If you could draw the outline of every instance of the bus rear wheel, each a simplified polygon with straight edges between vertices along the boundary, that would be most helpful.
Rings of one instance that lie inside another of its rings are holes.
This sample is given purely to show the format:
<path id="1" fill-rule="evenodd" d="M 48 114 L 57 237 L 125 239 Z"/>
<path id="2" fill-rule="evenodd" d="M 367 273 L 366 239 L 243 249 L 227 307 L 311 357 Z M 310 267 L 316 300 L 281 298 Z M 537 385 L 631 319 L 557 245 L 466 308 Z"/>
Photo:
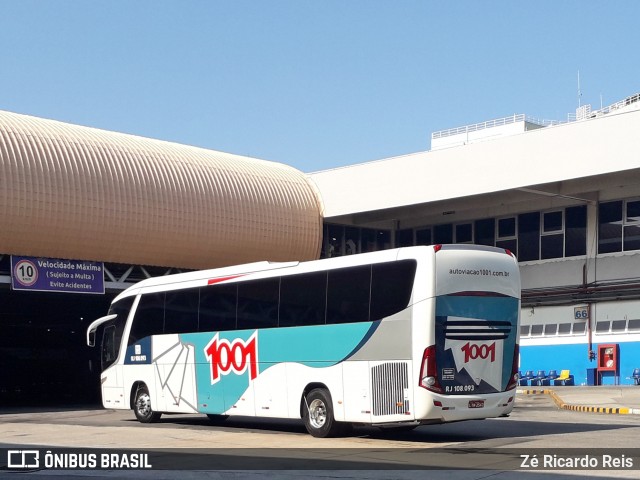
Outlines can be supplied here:
<path id="1" fill-rule="evenodd" d="M 145 385 L 141 385 L 137 389 L 134 402 L 134 413 L 137 419 L 142 423 L 152 423 L 157 421 L 161 418 L 161 413 L 152 411 L 151 400 L 148 389 Z"/>
<path id="2" fill-rule="evenodd" d="M 307 394 L 304 401 L 303 414 L 304 423 L 308 433 L 315 437 L 322 438 L 333 437 L 340 433 L 341 427 L 334 417 L 330 393 L 325 388 L 319 388 L 313 390 Z"/>

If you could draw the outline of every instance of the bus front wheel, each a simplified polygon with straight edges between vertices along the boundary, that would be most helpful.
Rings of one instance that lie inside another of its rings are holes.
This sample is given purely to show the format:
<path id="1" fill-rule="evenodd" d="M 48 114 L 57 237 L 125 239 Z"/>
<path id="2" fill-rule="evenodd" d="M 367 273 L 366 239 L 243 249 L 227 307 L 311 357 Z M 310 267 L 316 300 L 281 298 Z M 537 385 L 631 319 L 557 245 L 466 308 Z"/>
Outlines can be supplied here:
<path id="1" fill-rule="evenodd" d="M 136 392 L 134 404 L 134 413 L 139 422 L 146 423 L 152 423 L 157 421 L 161 418 L 161 413 L 152 411 L 151 400 L 148 389 L 145 385 L 140 385 Z"/>
<path id="2" fill-rule="evenodd" d="M 307 394 L 304 400 L 305 404 L 303 408 L 303 417 L 305 426 L 308 432 L 314 437 L 323 438 L 336 436 L 340 430 L 339 422 L 335 422 L 330 394 L 327 389 L 321 388 L 313 390 Z"/>

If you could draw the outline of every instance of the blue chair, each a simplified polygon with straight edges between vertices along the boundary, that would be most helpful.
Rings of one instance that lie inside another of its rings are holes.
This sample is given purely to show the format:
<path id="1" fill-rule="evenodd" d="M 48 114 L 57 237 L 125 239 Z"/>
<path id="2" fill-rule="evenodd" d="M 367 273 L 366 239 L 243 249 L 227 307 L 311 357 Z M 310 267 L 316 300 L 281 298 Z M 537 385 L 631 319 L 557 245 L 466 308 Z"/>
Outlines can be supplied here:
<path id="1" fill-rule="evenodd" d="M 547 381 L 547 376 L 545 371 L 543 370 L 539 370 L 536 375 L 531 381 L 531 385 L 534 386 L 542 386 L 549 385 L 549 381 Z"/>
<path id="2" fill-rule="evenodd" d="M 521 386 L 528 386 L 531 379 L 535 378 L 535 376 L 532 370 L 528 370 L 524 375 L 520 375 L 519 382 L 517 383 Z"/>
<path id="3" fill-rule="evenodd" d="M 635 368 L 633 371 L 631 378 L 633 379 L 634 383 L 634 385 L 639 386 L 640 386 L 640 368 Z"/>

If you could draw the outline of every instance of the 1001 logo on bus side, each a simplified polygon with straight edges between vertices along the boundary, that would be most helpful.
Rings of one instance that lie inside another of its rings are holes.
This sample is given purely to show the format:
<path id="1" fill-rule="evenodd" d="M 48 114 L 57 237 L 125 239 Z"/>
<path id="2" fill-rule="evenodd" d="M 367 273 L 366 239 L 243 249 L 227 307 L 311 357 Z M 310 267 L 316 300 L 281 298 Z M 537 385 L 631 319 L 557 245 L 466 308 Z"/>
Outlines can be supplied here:
<path id="1" fill-rule="evenodd" d="M 216 383 L 221 379 L 221 375 L 225 375 L 231 372 L 240 375 L 248 371 L 250 380 L 254 380 L 258 375 L 257 352 L 257 332 L 254 332 L 246 342 L 240 339 L 235 339 L 232 341 L 225 339 L 220 339 L 217 333 L 203 350 L 210 365 L 211 379 L 211 385 Z"/>

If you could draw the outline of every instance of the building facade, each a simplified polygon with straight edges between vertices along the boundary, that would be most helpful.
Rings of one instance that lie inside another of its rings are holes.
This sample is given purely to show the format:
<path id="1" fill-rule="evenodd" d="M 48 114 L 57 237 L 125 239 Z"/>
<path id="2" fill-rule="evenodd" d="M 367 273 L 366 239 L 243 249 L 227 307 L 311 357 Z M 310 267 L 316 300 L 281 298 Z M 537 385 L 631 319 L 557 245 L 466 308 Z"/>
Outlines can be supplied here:
<path id="1" fill-rule="evenodd" d="M 640 368 L 640 136 L 640 95 L 635 95 L 604 109 L 567 122 L 540 122 L 521 115 L 433 134 L 435 150 L 310 174 L 325 202 L 324 256 L 342 255 L 398 246 L 445 243 L 473 243 L 507 248 L 518 256 L 522 279 L 521 369 L 534 371 L 571 370 L 576 383 L 633 383 L 630 377 L 634 368 Z M 603 366 L 606 361 L 597 348 L 608 344 L 617 349 L 616 370 Z"/>

